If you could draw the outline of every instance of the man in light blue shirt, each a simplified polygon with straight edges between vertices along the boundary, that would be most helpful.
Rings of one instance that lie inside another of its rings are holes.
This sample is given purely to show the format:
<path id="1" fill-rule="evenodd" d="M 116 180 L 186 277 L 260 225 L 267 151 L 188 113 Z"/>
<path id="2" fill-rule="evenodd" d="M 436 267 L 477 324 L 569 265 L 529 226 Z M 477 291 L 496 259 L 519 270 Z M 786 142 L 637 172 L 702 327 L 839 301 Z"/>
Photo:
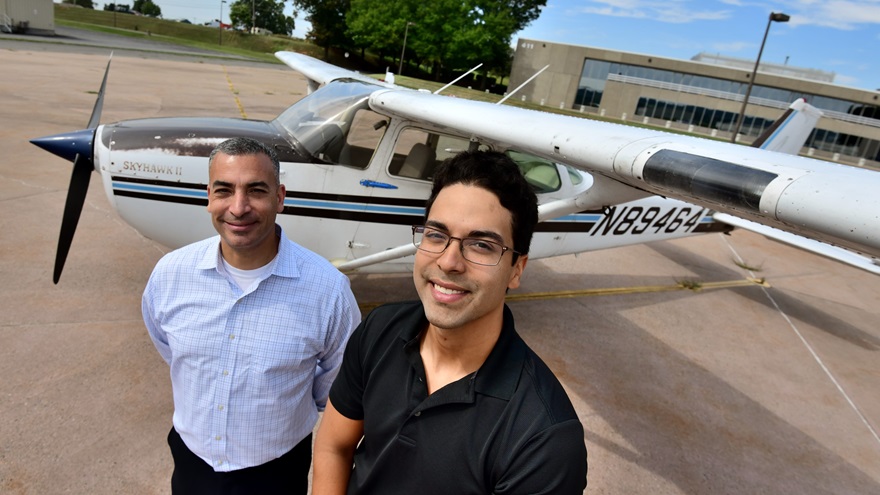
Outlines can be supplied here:
<path id="1" fill-rule="evenodd" d="M 175 465 L 171 488 L 174 494 L 307 493 L 311 453 L 311 433 L 337 373 L 347 339 L 361 317 L 347 278 L 322 258 L 289 240 L 274 219 L 283 209 L 285 186 L 279 182 L 279 161 L 273 150 L 252 139 L 236 138 L 222 142 L 209 157 L 208 210 L 219 236 L 201 241 L 169 253 L 158 262 L 143 294 L 142 307 L 145 324 L 157 349 L 170 366 L 174 403 L 173 427 L 168 438 Z"/>

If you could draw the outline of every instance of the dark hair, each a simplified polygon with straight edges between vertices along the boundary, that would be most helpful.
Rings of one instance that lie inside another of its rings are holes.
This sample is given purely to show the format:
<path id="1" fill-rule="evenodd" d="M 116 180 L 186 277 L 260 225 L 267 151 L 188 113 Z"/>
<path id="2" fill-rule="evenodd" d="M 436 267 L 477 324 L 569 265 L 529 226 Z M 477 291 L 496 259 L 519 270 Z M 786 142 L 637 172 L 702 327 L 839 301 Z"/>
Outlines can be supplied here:
<path id="1" fill-rule="evenodd" d="M 431 194 L 426 204 L 425 219 L 427 221 L 432 206 L 441 189 L 458 183 L 482 188 L 492 193 L 498 198 L 501 205 L 511 213 L 514 250 L 524 255 L 528 254 L 531 240 L 538 218 L 536 194 L 525 179 L 516 163 L 506 154 L 495 151 L 465 151 L 447 159 L 441 163 L 435 174 Z M 517 256 L 513 255 L 513 263 L 517 261 Z"/>
<path id="2" fill-rule="evenodd" d="M 217 153 L 222 153 L 230 156 L 253 155 L 264 154 L 269 157 L 273 164 L 273 170 L 276 181 L 276 185 L 280 184 L 280 165 L 278 157 L 274 149 L 252 138 L 240 137 L 225 140 L 212 150 L 209 156 L 209 170 Z"/>

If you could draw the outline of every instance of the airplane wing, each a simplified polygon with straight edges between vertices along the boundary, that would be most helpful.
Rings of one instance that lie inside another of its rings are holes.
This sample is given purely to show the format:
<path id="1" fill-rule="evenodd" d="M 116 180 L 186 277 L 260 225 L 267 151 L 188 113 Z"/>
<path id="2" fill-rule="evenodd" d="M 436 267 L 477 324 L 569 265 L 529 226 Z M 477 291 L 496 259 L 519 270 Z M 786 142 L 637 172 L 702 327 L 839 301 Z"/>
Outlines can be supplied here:
<path id="1" fill-rule="evenodd" d="M 841 248 L 820 242 L 764 225 L 724 213 L 714 213 L 713 218 L 724 223 L 760 234 L 771 239 L 838 261 L 875 274 L 880 275 L 880 266 L 877 259 L 872 259 Z"/>
<path id="2" fill-rule="evenodd" d="M 402 89 L 388 84 L 389 89 L 376 91 L 370 96 L 370 106 L 378 112 L 413 121 L 456 129 L 479 139 L 569 165 L 591 173 L 604 184 L 618 183 L 600 196 L 609 206 L 646 193 L 679 199 L 761 224 L 875 257 L 880 255 L 880 172 L 800 157 L 790 154 L 653 130 Z M 310 80 L 322 83 L 358 74 L 302 55 L 280 52 L 275 55 L 292 68 L 305 74 Z M 784 143 L 777 142 L 778 149 L 785 150 Z"/>
<path id="3" fill-rule="evenodd" d="M 390 88 L 396 87 L 382 82 L 375 79 L 328 63 L 303 54 L 292 52 L 280 51 L 275 53 L 276 57 L 295 70 L 301 73 L 308 79 L 309 85 L 309 93 L 323 85 L 338 79 L 354 79 L 364 81 L 373 84 L 382 84 Z"/>
<path id="4" fill-rule="evenodd" d="M 704 139 L 621 125 L 412 91 L 384 90 L 373 94 L 369 102 L 377 111 L 418 122 L 427 122 L 464 131 L 480 139 L 497 143 L 606 177 L 635 189 L 685 201 L 876 257 L 880 254 L 880 172 Z"/>

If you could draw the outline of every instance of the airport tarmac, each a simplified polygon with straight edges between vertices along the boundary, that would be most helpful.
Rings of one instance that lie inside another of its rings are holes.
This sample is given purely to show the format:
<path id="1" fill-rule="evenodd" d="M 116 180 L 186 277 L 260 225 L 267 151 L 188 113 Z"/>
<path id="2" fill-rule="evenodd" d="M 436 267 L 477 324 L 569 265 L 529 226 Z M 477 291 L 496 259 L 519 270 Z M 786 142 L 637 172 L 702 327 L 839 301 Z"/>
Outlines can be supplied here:
<path id="1" fill-rule="evenodd" d="M 582 418 L 589 455 L 589 494 L 880 494 L 880 281 L 879 277 L 737 230 L 731 236 L 712 235 L 530 262 L 511 306 L 521 334 L 559 376 Z M 165 440 L 173 413 L 167 367 L 153 347 L 140 318 L 140 296 L 154 264 L 168 249 L 144 238 L 118 218 L 94 177 L 60 284 L 52 285 L 52 267 L 71 165 L 27 143 L 28 139 L 86 127 L 108 55 L 74 48 L 64 52 L 0 39 L 0 150 L 0 232 L 0 491 L 5 494 L 167 494 L 172 463 Z M 303 77 L 285 67 L 124 51 L 114 56 L 101 121 L 185 115 L 270 119 L 306 93 Z M 364 305 L 415 297 L 409 275 L 352 275 L 354 293 Z M 577 297 L 539 296 L 566 290 L 588 290 Z M 676 289 L 677 283 L 702 286 L 701 290 Z M 748 282 L 750 277 L 764 278 L 766 286 Z"/>

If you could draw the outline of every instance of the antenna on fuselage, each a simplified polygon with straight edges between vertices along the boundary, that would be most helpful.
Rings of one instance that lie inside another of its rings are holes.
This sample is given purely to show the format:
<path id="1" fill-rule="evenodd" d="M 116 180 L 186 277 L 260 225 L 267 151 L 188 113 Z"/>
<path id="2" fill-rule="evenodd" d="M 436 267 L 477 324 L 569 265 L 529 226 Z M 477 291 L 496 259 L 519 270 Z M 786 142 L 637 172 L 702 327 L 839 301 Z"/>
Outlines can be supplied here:
<path id="1" fill-rule="evenodd" d="M 505 101 L 512 96 L 523 87 L 539 75 L 550 66 L 548 64 L 532 76 L 511 92 L 496 103 L 498 105 L 502 104 Z"/>

